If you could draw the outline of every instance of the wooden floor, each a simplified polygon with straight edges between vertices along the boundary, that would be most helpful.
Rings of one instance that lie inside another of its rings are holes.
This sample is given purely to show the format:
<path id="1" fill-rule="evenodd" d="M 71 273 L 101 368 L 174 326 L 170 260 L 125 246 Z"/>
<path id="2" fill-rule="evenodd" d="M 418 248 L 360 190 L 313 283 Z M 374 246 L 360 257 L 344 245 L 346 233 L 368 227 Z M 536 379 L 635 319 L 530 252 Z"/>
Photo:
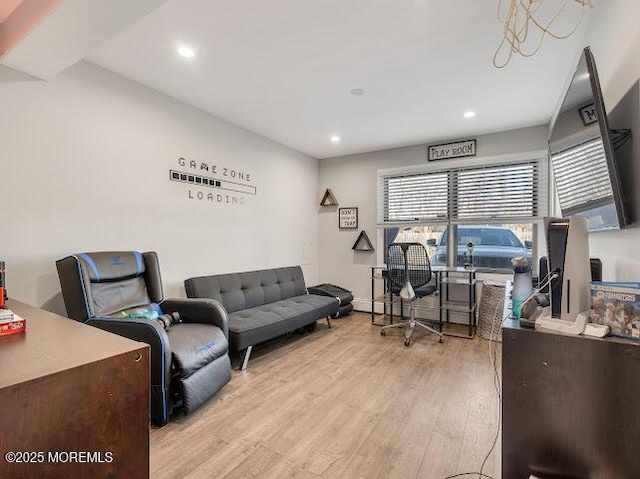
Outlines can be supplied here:
<path id="1" fill-rule="evenodd" d="M 314 333 L 284 338 L 255 348 L 247 372 L 234 371 L 232 381 L 209 403 L 188 417 L 179 416 L 164 427 L 151 431 L 151 478 L 301 478 L 305 479 L 362 478 L 442 479 L 452 474 L 477 471 L 493 440 L 497 418 L 497 404 L 487 340 L 448 338 L 440 345 L 435 337 L 423 331 L 414 332 L 415 340 L 410 348 L 404 347 L 400 329 L 381 337 L 380 327 L 371 325 L 369 314 L 358 313 L 333 321 L 333 329 L 328 329 L 323 319 Z M 500 443 L 483 471 L 496 479 L 500 477 Z"/>

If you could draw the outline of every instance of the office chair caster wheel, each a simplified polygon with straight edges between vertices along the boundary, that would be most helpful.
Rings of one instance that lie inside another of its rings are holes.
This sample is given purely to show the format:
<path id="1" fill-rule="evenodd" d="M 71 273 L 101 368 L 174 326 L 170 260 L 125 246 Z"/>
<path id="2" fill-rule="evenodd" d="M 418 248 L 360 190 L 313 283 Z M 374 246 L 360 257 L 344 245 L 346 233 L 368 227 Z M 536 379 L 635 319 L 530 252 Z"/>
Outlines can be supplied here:
<path id="1" fill-rule="evenodd" d="M 405 339 L 404 344 L 405 346 L 409 347 L 411 343 L 411 340 L 409 339 Z"/>
<path id="2" fill-rule="evenodd" d="M 386 336 L 386 332 L 383 328 L 380 333 L 382 337 L 383 336 Z"/>
<path id="3" fill-rule="evenodd" d="M 444 342 L 444 338 L 442 337 L 440 337 L 439 342 L 439 343 L 443 343 Z"/>

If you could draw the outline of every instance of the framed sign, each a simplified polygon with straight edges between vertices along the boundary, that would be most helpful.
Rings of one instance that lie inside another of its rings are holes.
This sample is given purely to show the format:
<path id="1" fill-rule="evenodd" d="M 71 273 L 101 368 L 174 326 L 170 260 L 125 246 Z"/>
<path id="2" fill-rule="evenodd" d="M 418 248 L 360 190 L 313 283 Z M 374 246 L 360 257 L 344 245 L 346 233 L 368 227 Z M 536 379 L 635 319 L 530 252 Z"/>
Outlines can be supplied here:
<path id="1" fill-rule="evenodd" d="M 583 123 L 585 127 L 598 121 L 597 114 L 594 103 L 582 107 L 578 110 Z"/>
<path id="2" fill-rule="evenodd" d="M 339 229 L 349 229 L 349 230 L 358 228 L 358 207 L 348 207 L 346 208 L 339 208 Z"/>
<path id="3" fill-rule="evenodd" d="M 428 160 L 431 161 L 437 160 L 459 158 L 463 157 L 476 156 L 477 142 L 475 138 L 471 140 L 467 140 L 443 144 L 431 145 L 428 148 Z"/>

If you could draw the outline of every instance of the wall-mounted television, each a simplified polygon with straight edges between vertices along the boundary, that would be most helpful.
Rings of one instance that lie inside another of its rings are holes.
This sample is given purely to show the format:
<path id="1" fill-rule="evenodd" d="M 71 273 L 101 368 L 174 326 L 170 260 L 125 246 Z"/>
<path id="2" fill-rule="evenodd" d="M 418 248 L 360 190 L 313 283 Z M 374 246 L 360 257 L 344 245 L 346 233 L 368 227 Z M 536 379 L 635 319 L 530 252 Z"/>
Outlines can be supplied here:
<path id="1" fill-rule="evenodd" d="M 566 217 L 577 215 L 586 217 L 589 232 L 621 229 L 629 224 L 628 209 L 623 198 L 615 152 L 615 148 L 630 136 L 628 131 L 610 131 L 595 63 L 591 50 L 588 46 L 583 51 L 565 94 L 551 122 L 549 133 L 549 147 L 556 188 L 562 215 Z"/>

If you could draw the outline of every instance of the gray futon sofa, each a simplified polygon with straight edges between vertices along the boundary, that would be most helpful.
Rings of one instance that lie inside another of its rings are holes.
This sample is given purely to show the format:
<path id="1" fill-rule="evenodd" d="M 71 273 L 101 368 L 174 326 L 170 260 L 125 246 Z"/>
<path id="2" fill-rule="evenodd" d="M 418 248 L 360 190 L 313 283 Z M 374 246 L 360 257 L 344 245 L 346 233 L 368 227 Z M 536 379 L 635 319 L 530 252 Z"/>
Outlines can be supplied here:
<path id="1" fill-rule="evenodd" d="M 229 320 L 229 337 L 231 345 L 244 356 L 240 369 L 246 369 L 251 351 L 254 345 L 312 324 L 325 317 L 330 328 L 330 317 L 335 315 L 339 310 L 339 301 L 333 297 L 308 294 L 301 268 L 297 266 L 281 268 L 189 278 L 184 282 L 188 298 L 205 298 L 214 299 L 221 303 L 227 311 Z"/>

